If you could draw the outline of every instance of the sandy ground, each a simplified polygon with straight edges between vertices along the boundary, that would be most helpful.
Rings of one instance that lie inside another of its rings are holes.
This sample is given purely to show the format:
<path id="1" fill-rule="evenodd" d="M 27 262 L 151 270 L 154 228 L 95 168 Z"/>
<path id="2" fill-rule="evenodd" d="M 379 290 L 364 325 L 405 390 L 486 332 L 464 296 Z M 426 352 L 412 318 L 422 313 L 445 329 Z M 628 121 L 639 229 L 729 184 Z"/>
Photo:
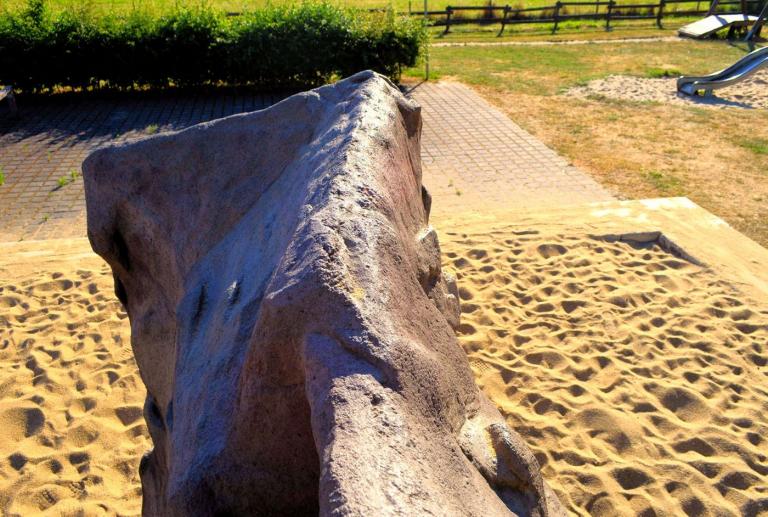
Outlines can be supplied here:
<path id="1" fill-rule="evenodd" d="M 763 70 L 742 82 L 725 88 L 714 90 L 712 96 L 701 96 L 693 97 L 677 94 L 675 78 L 645 78 L 616 75 L 592 81 L 585 85 L 572 88 L 566 91 L 565 94 L 581 98 L 588 98 L 597 96 L 613 99 L 643 102 L 659 102 L 680 105 L 719 108 L 768 109 L 768 70 Z"/>
<path id="2" fill-rule="evenodd" d="M 458 274 L 463 311 L 460 339 L 480 384 L 536 452 L 548 479 L 571 510 L 582 515 L 752 515 L 768 511 L 768 366 L 768 300 L 754 301 L 712 273 L 655 247 L 606 242 L 583 235 L 566 235 L 553 228 L 522 231 L 509 225 L 440 225 L 446 267 Z M 136 514 L 141 510 L 137 467 L 141 455 L 150 445 L 140 412 L 144 393 L 128 344 L 128 321 L 113 297 L 108 269 L 93 255 L 72 261 L 0 260 L 0 514 L 13 515 Z"/>
<path id="3" fill-rule="evenodd" d="M 768 301 L 754 302 L 710 271 L 676 257 L 654 245 L 611 243 L 587 236 L 563 234 L 552 228 L 528 230 L 498 224 L 458 227 L 441 237 L 448 268 L 457 272 L 463 311 L 460 338 L 480 385 L 534 449 L 547 477 L 570 510 L 581 515 L 768 515 Z"/>
<path id="4" fill-rule="evenodd" d="M 145 393 L 130 349 L 128 319 L 113 295 L 111 276 L 106 265 L 95 254 L 83 260 L 41 264 L 34 260 L 21 264 L 3 264 L 0 257 L 0 430 L 0 515 L 136 515 L 140 513 L 141 499 L 138 465 L 142 454 L 151 447 L 142 414 Z"/>

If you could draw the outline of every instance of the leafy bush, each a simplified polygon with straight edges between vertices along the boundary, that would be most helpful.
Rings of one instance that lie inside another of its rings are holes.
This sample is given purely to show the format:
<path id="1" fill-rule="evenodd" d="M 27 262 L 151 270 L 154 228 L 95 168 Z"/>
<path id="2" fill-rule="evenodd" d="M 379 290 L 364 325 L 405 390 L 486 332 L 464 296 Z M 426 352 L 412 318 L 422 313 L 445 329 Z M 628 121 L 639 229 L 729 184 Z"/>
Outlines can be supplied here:
<path id="1" fill-rule="evenodd" d="M 158 15 L 135 11 L 123 16 L 95 15 L 84 12 L 48 13 L 41 0 L 30 0 L 26 11 L 0 13 L 0 84 L 11 84 L 23 90 L 48 91 L 56 87 L 91 88 L 123 88 L 214 85 L 220 84 L 251 85 L 264 89 L 310 87 L 325 83 L 337 76 L 345 76 L 364 69 L 372 69 L 397 79 L 403 67 L 414 66 L 427 35 L 420 23 L 384 12 L 374 13 L 344 9 L 323 3 L 304 3 L 299 5 L 267 8 L 232 18 L 210 8 L 180 9 Z"/>

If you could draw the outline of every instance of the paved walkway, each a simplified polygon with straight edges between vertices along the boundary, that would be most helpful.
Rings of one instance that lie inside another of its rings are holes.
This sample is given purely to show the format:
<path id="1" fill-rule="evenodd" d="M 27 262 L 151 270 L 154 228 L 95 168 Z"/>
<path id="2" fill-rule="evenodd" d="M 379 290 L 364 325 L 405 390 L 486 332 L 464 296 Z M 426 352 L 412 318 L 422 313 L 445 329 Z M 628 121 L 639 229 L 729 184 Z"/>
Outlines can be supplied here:
<path id="1" fill-rule="evenodd" d="M 423 106 L 422 158 L 425 184 L 433 197 L 433 210 L 435 214 L 472 210 L 543 208 L 547 206 L 559 206 L 611 200 L 611 195 L 585 173 L 570 165 L 566 160 L 516 124 L 467 86 L 452 82 L 429 82 L 416 87 L 411 93 Z"/>
<path id="2" fill-rule="evenodd" d="M 263 108 L 277 101 L 277 96 L 183 96 L 106 100 L 65 99 L 32 105 L 20 104 L 21 119 L 13 121 L 0 110 L 0 168 L 6 182 L 0 188 L 0 241 L 9 241 L 85 236 L 85 210 L 82 180 L 79 176 L 80 163 L 91 150 L 109 141 L 127 139 L 164 130 L 176 129 L 231 114 Z M 411 93 L 423 106 L 424 123 L 422 149 L 425 183 L 432 193 L 434 213 L 499 208 L 541 207 L 548 204 L 563 205 L 611 199 L 609 195 L 591 179 L 516 125 L 469 88 L 457 83 L 422 83 Z"/>
<path id="3" fill-rule="evenodd" d="M 19 102 L 20 119 L 14 121 L 5 114 L 4 106 L 0 106 L 0 166 L 6 182 L 0 188 L 0 241 L 60 238 L 85 235 L 85 205 L 82 179 L 78 177 L 81 163 L 91 150 L 108 142 L 129 139 L 163 130 L 180 129 L 197 123 L 241 112 L 265 108 L 279 99 L 273 96 L 180 96 L 176 95 L 114 100 L 74 99 L 49 100 L 30 105 Z"/>

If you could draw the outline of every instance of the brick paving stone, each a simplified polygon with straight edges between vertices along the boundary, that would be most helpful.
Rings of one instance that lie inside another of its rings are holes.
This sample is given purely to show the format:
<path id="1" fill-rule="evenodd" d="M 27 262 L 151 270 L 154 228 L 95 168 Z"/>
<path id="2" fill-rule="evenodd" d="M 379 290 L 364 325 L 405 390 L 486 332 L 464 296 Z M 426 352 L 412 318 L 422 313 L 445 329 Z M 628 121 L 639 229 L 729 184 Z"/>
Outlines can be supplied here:
<path id="1" fill-rule="evenodd" d="M 0 187 L 0 241 L 76 237 L 85 235 L 85 206 L 80 164 L 91 150 L 110 141 L 123 141 L 157 131 L 175 130 L 224 116 L 264 108 L 282 99 L 279 95 L 166 95 L 162 96 L 105 99 L 64 97 L 60 99 L 36 101 L 28 105 L 20 104 L 20 118 L 13 120 L 0 111 L 0 168 L 5 176 L 5 184 Z M 423 107 L 422 163 L 424 183 L 433 195 L 433 214 L 454 213 L 461 210 L 482 211 L 491 209 L 559 206 L 612 199 L 610 195 L 593 180 L 519 127 L 468 87 L 453 82 L 421 83 L 410 93 Z"/>
<path id="2" fill-rule="evenodd" d="M 611 195 L 590 177 L 521 128 L 470 88 L 460 83 L 448 82 L 420 83 L 410 94 L 422 105 L 424 116 L 422 139 L 422 158 L 423 180 L 433 197 L 433 211 L 436 215 L 470 211 L 481 212 L 498 209 L 517 209 L 554 207 L 611 200 Z"/>
<path id="3" fill-rule="evenodd" d="M 20 117 L 13 120 L 0 110 L 0 167 L 5 176 L 5 184 L 0 187 L 0 241 L 59 238 L 85 235 L 85 206 L 82 180 L 79 176 L 81 162 L 91 150 L 108 142 L 132 139 L 152 132 L 179 129 L 198 123 L 233 114 L 265 108 L 284 97 L 273 95 L 222 95 L 214 96 L 162 95 L 162 96 L 104 99 L 66 97 L 59 99 L 38 100 L 28 105 L 20 104 Z"/>

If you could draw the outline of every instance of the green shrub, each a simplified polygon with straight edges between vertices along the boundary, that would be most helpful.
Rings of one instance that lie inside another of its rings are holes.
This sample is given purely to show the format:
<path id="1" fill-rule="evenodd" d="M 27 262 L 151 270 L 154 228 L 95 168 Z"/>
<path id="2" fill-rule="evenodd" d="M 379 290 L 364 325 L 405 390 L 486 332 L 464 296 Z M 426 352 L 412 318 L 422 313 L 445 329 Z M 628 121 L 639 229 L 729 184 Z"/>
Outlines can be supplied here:
<path id="1" fill-rule="evenodd" d="M 52 14 L 46 11 L 41 0 L 31 0 L 24 12 L 0 12 L 0 84 L 11 84 L 23 90 L 48 91 L 57 87 L 88 88 L 123 88 L 214 85 L 220 84 L 249 85 L 264 89 L 310 87 L 326 83 L 334 77 L 345 76 L 364 69 L 372 69 L 398 80 L 401 69 L 414 65 L 426 38 L 424 27 L 417 21 L 396 17 L 391 13 L 374 13 L 345 9 L 322 3 L 305 3 L 293 6 L 271 7 L 233 17 L 206 7 L 192 9 L 182 8 L 158 16 L 137 10 L 123 16 L 92 15 L 86 11 Z"/>

